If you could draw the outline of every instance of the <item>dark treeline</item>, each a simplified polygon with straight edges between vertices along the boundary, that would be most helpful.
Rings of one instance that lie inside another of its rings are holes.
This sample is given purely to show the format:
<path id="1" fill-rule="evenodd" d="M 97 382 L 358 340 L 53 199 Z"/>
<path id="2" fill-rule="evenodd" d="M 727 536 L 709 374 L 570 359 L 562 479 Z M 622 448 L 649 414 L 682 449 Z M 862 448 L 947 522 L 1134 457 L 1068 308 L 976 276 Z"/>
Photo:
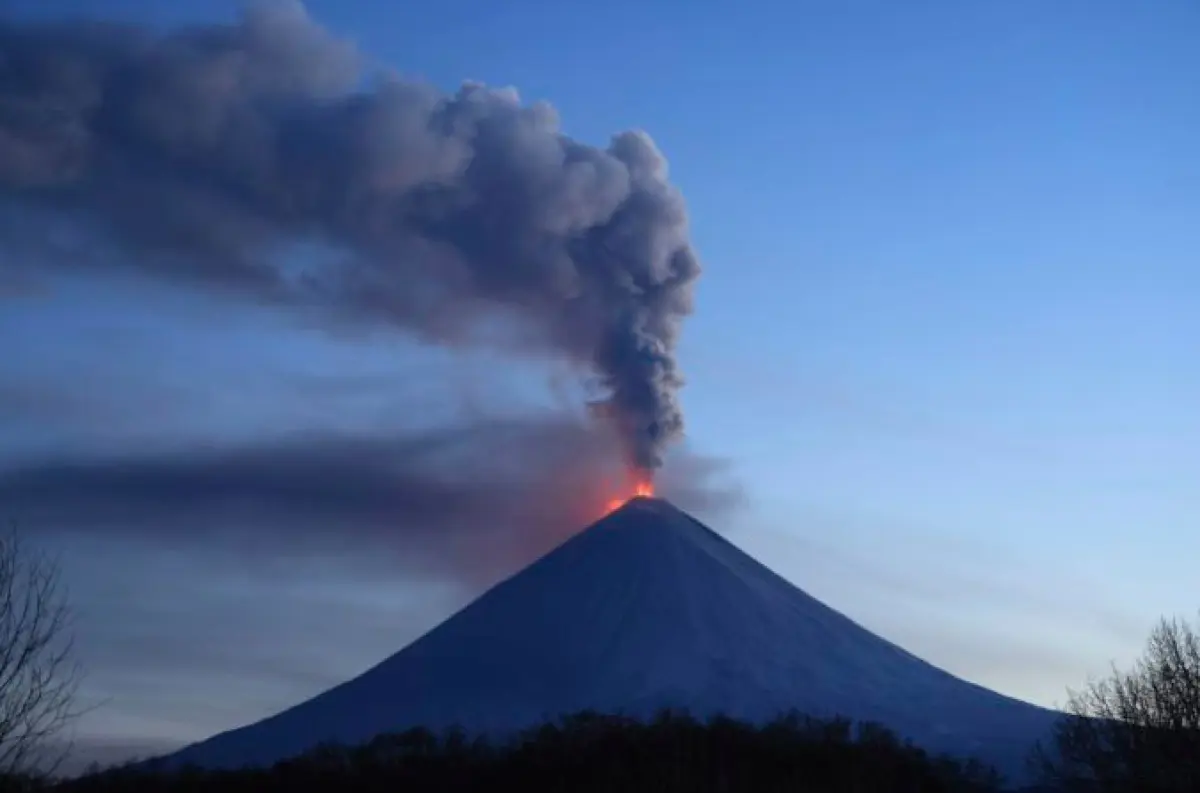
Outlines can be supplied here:
<path id="1" fill-rule="evenodd" d="M 194 768 L 170 774 L 155 774 L 133 765 L 99 772 L 55 786 L 62 793 L 236 793 L 301 793 L 305 791 L 461 793 L 498 790 L 629 793 L 794 791 L 798 793 L 992 791 L 1000 788 L 998 775 L 981 764 L 931 756 L 882 727 L 792 716 L 761 727 L 721 718 L 703 722 L 682 714 L 664 713 L 650 723 L 586 713 L 530 731 L 511 743 L 495 744 L 454 731 L 440 736 L 422 729 L 380 737 L 361 747 L 324 746 L 268 769 L 208 773 Z"/>

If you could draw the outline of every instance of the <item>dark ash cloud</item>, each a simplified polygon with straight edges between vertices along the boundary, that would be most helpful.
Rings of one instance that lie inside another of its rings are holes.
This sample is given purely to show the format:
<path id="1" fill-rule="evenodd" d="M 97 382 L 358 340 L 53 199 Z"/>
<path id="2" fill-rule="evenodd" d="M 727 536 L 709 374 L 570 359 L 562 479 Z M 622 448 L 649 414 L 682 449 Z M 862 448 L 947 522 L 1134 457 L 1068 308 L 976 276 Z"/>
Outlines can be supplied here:
<path id="1" fill-rule="evenodd" d="M 116 25 L 78 22 L 39 24 L 0 21 L 0 227 L 6 249 L 21 252 L 25 268 L 127 268 L 176 283 L 243 296 L 337 323 L 382 323 L 446 344 L 502 343 L 580 363 L 594 371 L 604 392 L 595 412 L 611 421 L 631 466 L 649 471 L 660 467 L 667 445 L 682 435 L 676 344 L 700 267 L 689 239 L 684 201 L 668 179 L 666 162 L 649 138 L 641 132 L 620 132 L 602 149 L 563 136 L 555 111 L 545 103 L 522 105 L 514 91 L 468 84 L 452 96 L 390 74 L 367 75 L 361 54 L 311 21 L 298 3 L 282 2 L 253 4 L 236 24 L 185 27 L 162 35 Z M 494 318 L 507 319 L 501 335 Z"/>
<path id="2" fill-rule="evenodd" d="M 240 446 L 180 448 L 169 453 L 59 459 L 16 465 L 0 471 L 0 506 L 32 531 L 108 532 L 176 546 L 190 542 L 225 545 L 277 555 L 317 553 L 391 555 L 397 564 L 434 575 L 449 574 L 476 586 L 525 564 L 599 517 L 609 499 L 622 492 L 620 455 L 607 434 L 566 416 L 486 421 L 420 432 L 356 436 L 314 434 Z M 715 517 L 739 502 L 739 491 L 722 487 L 720 466 L 680 449 L 659 483 L 662 495 L 701 516 Z"/>

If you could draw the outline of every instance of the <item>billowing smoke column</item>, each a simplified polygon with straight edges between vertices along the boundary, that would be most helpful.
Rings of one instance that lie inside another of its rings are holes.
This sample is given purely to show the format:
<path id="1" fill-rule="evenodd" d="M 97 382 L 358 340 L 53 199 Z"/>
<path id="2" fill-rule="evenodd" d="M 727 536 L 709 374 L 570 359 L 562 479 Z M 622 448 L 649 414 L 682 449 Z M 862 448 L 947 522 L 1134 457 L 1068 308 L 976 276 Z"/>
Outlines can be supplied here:
<path id="1" fill-rule="evenodd" d="M 468 84 L 452 96 L 389 74 L 367 76 L 357 50 L 315 25 L 298 4 L 252 5 L 237 24 L 188 27 L 163 35 L 112 25 L 0 23 L 0 232 L 5 246 L 44 266 L 131 268 L 202 288 L 222 289 L 340 321 L 382 321 L 443 344 L 500 343 L 585 364 L 598 375 L 606 391 L 597 411 L 612 421 L 626 445 L 630 466 L 647 473 L 661 465 L 665 446 L 683 432 L 677 392 L 682 384 L 674 354 L 682 319 L 689 313 L 699 264 L 688 239 L 686 209 L 653 142 L 641 132 L 620 133 L 602 150 L 562 135 L 554 109 L 544 104 L 521 105 L 515 92 Z"/>

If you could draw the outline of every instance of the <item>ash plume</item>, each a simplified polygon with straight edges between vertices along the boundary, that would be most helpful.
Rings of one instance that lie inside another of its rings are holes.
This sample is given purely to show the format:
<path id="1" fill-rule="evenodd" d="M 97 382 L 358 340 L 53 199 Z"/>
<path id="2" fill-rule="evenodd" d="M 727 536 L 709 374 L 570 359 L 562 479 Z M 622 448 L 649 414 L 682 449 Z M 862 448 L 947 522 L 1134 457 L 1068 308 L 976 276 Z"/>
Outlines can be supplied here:
<path id="1" fill-rule="evenodd" d="M 682 434 L 676 342 L 701 268 L 688 238 L 686 207 L 651 139 L 639 131 L 619 133 L 602 149 L 563 135 L 554 109 L 543 103 L 523 105 L 515 91 L 468 84 L 452 95 L 388 73 L 369 73 L 361 53 L 315 24 L 296 2 L 252 4 L 234 24 L 183 27 L 163 34 L 118 25 L 78 22 L 38 24 L 0 20 L 0 225 L 12 268 L 129 270 L 201 289 L 221 290 L 331 322 L 384 324 L 441 344 L 498 344 L 571 361 L 591 371 L 604 389 L 596 410 L 615 427 L 631 466 L 649 472 L 661 466 L 665 447 Z"/>
<path id="2" fill-rule="evenodd" d="M 368 548 L 373 560 L 389 560 L 414 572 L 442 574 L 475 587 L 488 585 L 537 558 L 601 515 L 612 493 L 604 486 L 613 438 L 565 414 L 466 420 L 430 428 L 383 428 L 367 433 L 322 431 L 222 444 L 178 444 L 152 450 L 127 448 L 57 454 L 5 463 L 0 459 L 0 503 L 30 531 L 131 538 L 173 549 L 201 545 L 263 551 L 268 555 L 312 553 L 323 559 Z M 693 453 L 685 445 L 661 478 L 661 493 L 682 508 L 713 518 L 739 507 L 742 492 L 725 481 L 722 462 Z"/>

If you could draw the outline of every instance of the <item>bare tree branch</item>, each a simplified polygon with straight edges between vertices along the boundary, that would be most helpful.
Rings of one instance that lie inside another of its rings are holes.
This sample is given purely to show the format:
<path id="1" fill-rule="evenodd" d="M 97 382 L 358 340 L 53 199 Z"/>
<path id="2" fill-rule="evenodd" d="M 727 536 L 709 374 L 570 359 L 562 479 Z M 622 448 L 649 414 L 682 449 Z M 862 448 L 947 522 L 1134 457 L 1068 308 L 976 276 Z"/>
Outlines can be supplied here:
<path id="1" fill-rule="evenodd" d="M 1069 692 L 1066 718 L 1060 722 L 1049 747 L 1039 747 L 1033 759 L 1045 782 L 1061 790 L 1094 793 L 1115 793 L 1119 791 L 1192 792 L 1200 790 L 1200 632 L 1180 619 L 1163 619 L 1150 635 L 1143 656 L 1127 672 L 1114 668 L 1108 678 L 1091 682 L 1081 690 Z"/>
<path id="2" fill-rule="evenodd" d="M 68 749 L 54 747 L 53 739 L 79 714 L 74 708 L 80 676 L 79 668 L 74 664 L 70 614 L 56 561 L 24 545 L 14 527 L 0 536 L 0 777 L 7 779 L 40 777 L 52 775 L 64 758 Z"/>

